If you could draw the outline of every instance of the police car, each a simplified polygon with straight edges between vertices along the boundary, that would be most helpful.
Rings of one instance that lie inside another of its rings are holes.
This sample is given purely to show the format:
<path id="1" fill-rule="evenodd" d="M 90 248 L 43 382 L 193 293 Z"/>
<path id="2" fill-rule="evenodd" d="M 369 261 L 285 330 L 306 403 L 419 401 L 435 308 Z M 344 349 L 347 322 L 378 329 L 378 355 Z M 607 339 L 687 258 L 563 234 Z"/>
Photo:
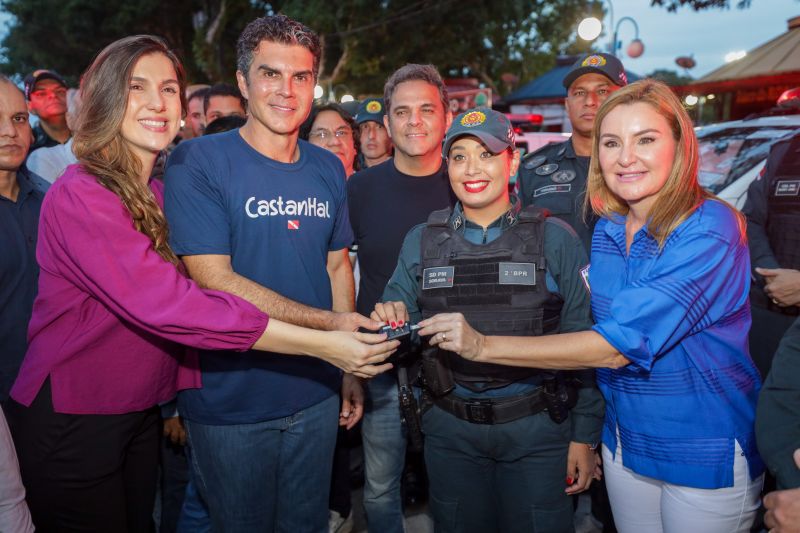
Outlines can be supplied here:
<path id="1" fill-rule="evenodd" d="M 783 108 L 781 116 L 765 116 L 710 125 L 696 128 L 700 155 L 698 178 L 703 187 L 740 209 L 744 206 L 749 185 L 763 169 L 772 144 L 800 130 L 800 107 L 795 110 Z"/>

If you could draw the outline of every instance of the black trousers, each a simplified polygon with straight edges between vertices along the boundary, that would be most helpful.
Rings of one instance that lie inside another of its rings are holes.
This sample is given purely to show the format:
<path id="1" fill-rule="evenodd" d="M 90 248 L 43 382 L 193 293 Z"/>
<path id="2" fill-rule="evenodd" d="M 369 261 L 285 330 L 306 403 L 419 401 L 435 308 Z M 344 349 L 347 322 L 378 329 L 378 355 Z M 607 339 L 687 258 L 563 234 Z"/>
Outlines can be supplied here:
<path id="1" fill-rule="evenodd" d="M 153 517 L 159 453 L 160 416 L 156 407 L 143 411 L 119 415 L 76 415 L 56 413 L 53 409 L 49 379 L 29 408 L 11 400 L 8 404 L 6 413 L 19 459 L 22 478 L 34 524 L 39 532 L 79 532 L 148 533 L 154 531 Z"/>

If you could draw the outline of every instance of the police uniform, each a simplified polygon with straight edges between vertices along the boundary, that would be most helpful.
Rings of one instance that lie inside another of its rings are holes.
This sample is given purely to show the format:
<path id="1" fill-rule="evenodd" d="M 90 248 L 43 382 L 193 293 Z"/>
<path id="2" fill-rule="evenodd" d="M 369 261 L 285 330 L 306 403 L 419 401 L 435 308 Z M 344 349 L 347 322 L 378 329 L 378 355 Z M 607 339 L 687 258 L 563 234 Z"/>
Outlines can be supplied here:
<path id="1" fill-rule="evenodd" d="M 756 419 L 756 435 L 760 454 L 776 479 L 778 489 L 789 489 L 800 488 L 800 471 L 793 460 L 793 453 L 800 445 L 800 318 L 797 318 L 786 332 L 780 343 L 775 355 L 771 370 L 765 381 L 759 397 Z"/>
<path id="2" fill-rule="evenodd" d="M 789 138 L 778 142 L 771 148 L 767 162 L 761 174 L 750 186 L 743 212 L 747 218 L 747 231 L 752 267 L 800 270 L 800 133 Z M 750 352 L 763 377 L 768 373 L 773 355 L 782 336 L 800 313 L 799 306 L 782 307 L 775 305 L 763 290 L 765 280 L 754 271 L 755 282 L 751 286 L 750 296 L 753 323 L 750 334 Z"/>
<path id="3" fill-rule="evenodd" d="M 567 453 L 570 442 L 596 443 L 603 425 L 603 401 L 593 382 L 593 372 L 578 375 L 583 381 L 568 384 L 572 374 L 471 363 L 451 353 L 428 347 L 423 357 L 424 402 L 427 406 L 421 419 L 425 436 L 425 457 L 430 479 L 430 504 L 438 532 L 572 531 L 573 500 L 564 493 Z M 427 224 L 414 227 L 404 241 L 397 267 L 384 292 L 382 301 L 404 301 L 412 323 L 440 311 L 462 311 L 472 325 L 485 334 L 531 335 L 584 330 L 591 326 L 588 292 L 581 270 L 587 262 L 584 248 L 573 231 L 560 220 L 548 218 L 536 207 L 524 209 L 514 196 L 511 209 L 485 228 L 468 221 L 459 202 L 455 208 L 432 213 Z M 562 404 L 548 404 L 546 394 L 564 394 Z"/>
<path id="4" fill-rule="evenodd" d="M 583 243 L 587 253 L 591 248 L 591 238 L 597 218 L 591 210 L 584 215 L 584 203 L 590 158 L 576 155 L 571 140 L 560 143 L 547 145 L 523 158 L 517 185 L 517 193 L 524 206 L 533 205 L 547 209 L 551 215 L 560 218 L 573 228 Z"/>
<path id="5" fill-rule="evenodd" d="M 547 209 L 550 214 L 567 222 L 577 232 L 588 253 L 591 249 L 591 239 L 597 218 L 591 210 L 584 214 L 584 203 L 590 158 L 576 155 L 571 139 L 561 143 L 547 145 L 526 156 L 522 161 L 516 190 L 524 206 L 533 205 Z M 613 84 L 620 87 L 627 85 L 627 77 L 624 67 L 617 57 L 611 54 L 599 53 L 591 53 L 578 59 L 564 77 L 562 84 L 567 91 L 577 79 L 586 74 L 602 74 Z"/>
<path id="6" fill-rule="evenodd" d="M 382 126 L 384 125 L 383 119 L 386 113 L 384 99 L 382 98 L 366 98 L 360 103 L 354 118 L 357 127 L 366 122 L 371 121 L 375 122 Z M 364 169 L 368 167 L 364 154 L 359 150 L 358 156 L 359 164 L 359 168 Z M 356 253 L 352 249 L 350 253 Z"/>

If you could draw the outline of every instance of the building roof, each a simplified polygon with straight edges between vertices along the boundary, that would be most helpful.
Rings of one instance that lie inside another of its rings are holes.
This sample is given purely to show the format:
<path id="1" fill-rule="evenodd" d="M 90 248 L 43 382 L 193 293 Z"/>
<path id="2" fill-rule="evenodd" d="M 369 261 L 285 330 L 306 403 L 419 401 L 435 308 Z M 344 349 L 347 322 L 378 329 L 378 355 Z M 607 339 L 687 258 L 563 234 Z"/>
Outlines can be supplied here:
<path id="1" fill-rule="evenodd" d="M 800 72 L 800 16 L 789 19 L 787 32 L 748 52 L 745 57 L 736 61 L 726 64 L 695 81 L 694 83 L 704 83 L 743 79 L 764 76 L 772 76 L 792 72 Z"/>

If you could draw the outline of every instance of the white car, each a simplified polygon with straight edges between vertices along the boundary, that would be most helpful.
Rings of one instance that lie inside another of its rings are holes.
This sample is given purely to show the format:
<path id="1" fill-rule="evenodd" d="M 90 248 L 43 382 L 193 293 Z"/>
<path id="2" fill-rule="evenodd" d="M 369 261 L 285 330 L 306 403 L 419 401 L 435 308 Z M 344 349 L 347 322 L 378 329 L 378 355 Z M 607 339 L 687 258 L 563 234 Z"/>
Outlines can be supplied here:
<path id="1" fill-rule="evenodd" d="M 769 116 L 709 125 L 696 128 L 700 156 L 698 178 L 702 186 L 739 209 L 744 206 L 749 185 L 758 175 L 764 166 L 771 146 L 777 141 L 800 131 L 800 114 L 779 116 Z"/>
<path id="2" fill-rule="evenodd" d="M 522 156 L 528 153 L 532 153 L 540 148 L 549 144 L 563 142 L 571 137 L 571 133 L 555 132 L 523 132 L 517 134 L 515 142 L 516 146 L 520 151 Z"/>

